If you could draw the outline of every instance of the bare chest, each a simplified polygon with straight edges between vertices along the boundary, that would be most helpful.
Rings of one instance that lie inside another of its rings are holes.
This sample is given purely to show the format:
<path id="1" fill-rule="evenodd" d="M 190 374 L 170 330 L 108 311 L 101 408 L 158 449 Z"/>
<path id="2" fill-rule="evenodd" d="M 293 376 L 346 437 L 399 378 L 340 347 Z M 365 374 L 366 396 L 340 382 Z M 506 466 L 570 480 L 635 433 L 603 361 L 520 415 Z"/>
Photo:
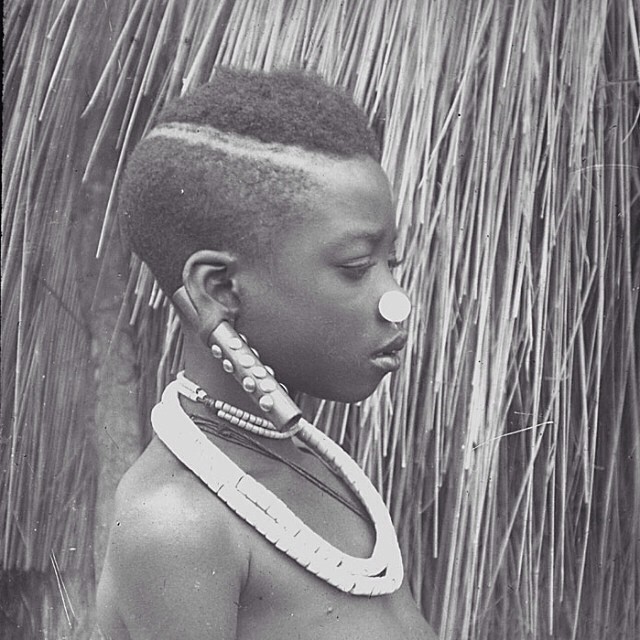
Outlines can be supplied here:
<path id="1" fill-rule="evenodd" d="M 281 561 L 269 576 L 264 574 L 254 581 L 241 600 L 238 610 L 237 640 L 267 640 L 271 638 L 292 638 L 320 640 L 359 640 L 424 640 L 435 639 L 435 635 L 416 607 L 406 585 L 393 595 L 372 597 L 352 596 L 341 592 L 289 562 Z M 263 594 L 256 597 L 251 593 L 258 582 L 262 582 L 260 589 Z"/>
<path id="2" fill-rule="evenodd" d="M 289 637 L 293 638 L 321 640 L 358 639 L 413 640 L 435 638 L 430 628 L 416 607 L 406 585 L 393 595 L 372 597 L 353 596 L 342 592 L 310 573 L 258 535 L 250 535 L 252 549 L 249 576 L 239 604 L 237 636 L 238 640 L 247 640 Z M 368 521 L 355 513 L 322 489 L 303 482 L 292 483 L 283 477 L 272 481 L 271 487 L 301 519 L 328 542 L 350 555 L 367 558 L 374 545 L 374 534 Z M 348 492 L 340 482 L 324 475 L 325 482 L 349 498 Z"/>

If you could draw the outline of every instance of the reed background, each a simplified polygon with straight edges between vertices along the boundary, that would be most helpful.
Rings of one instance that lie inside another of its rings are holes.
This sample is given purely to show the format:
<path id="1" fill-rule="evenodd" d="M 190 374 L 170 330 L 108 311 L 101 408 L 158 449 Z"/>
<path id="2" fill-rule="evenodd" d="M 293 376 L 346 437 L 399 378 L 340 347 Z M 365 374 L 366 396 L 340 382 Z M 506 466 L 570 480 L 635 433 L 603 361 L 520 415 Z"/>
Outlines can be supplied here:
<path id="1" fill-rule="evenodd" d="M 639 15 L 634 0 L 432 0 L 218 0 L 62 0 L 12 1 L 5 3 L 3 139 L 2 422 L 0 494 L 1 627 L 9 637 L 80 638 L 91 633 L 94 574 L 99 571 L 114 485 L 149 437 L 148 412 L 159 386 L 179 363 L 175 322 L 148 274 L 128 254 L 116 227 L 117 184 L 128 154 L 165 100 L 210 79 L 216 63 L 263 69 L 292 65 L 312 69 L 354 93 L 384 142 L 383 163 L 397 194 L 397 216 L 405 262 L 400 277 L 414 300 L 407 357 L 401 371 L 359 408 L 300 400 L 365 467 L 386 497 L 399 531 L 414 596 L 443 639 L 637 638 L 640 614 L 640 413 L 636 316 L 639 290 L 640 104 Z"/>

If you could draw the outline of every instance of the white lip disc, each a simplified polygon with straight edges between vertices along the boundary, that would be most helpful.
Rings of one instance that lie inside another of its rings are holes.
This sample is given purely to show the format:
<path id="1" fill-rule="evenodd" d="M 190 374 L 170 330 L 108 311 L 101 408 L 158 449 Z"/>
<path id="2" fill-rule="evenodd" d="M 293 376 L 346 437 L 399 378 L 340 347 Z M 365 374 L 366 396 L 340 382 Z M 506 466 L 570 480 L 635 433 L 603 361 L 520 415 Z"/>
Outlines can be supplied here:
<path id="1" fill-rule="evenodd" d="M 380 299 L 378 306 L 379 312 L 384 319 L 390 322 L 398 323 L 404 321 L 409 315 L 411 311 L 411 303 L 407 295 L 400 291 L 395 290 L 384 293 Z"/>

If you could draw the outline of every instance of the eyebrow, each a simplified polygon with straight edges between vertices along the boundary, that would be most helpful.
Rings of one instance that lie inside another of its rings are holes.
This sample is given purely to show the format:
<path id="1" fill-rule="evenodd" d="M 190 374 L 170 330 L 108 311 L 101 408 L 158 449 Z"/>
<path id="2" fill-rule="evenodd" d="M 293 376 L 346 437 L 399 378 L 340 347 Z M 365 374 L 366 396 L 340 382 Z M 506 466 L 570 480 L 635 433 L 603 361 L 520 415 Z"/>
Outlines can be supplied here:
<path id="1" fill-rule="evenodd" d="M 333 242 L 328 243 L 333 247 L 347 247 L 356 242 L 363 241 L 370 243 L 371 245 L 375 245 L 381 241 L 385 234 L 385 230 L 375 232 L 371 231 L 351 232 Z M 397 238 L 397 232 L 394 230 L 392 241 L 395 245 Z"/>

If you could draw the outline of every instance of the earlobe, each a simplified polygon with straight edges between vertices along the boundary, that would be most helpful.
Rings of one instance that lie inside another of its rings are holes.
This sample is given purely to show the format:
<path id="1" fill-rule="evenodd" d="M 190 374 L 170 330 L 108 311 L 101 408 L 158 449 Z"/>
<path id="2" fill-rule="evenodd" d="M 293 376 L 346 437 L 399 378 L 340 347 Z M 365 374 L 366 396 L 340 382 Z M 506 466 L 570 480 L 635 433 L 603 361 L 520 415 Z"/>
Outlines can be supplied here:
<path id="1" fill-rule="evenodd" d="M 203 340 L 207 343 L 211 332 L 221 322 L 225 320 L 233 324 L 239 310 L 239 301 L 237 293 L 236 274 L 237 265 L 235 256 L 227 252 L 211 250 L 200 250 L 191 255 L 184 265 L 183 272 L 183 288 L 179 289 L 174 296 L 174 301 L 180 307 L 186 304 L 183 293 L 178 297 L 179 292 L 184 291 L 188 300 L 193 305 L 197 319 L 195 327 Z M 192 311 L 191 318 L 195 317 Z"/>

